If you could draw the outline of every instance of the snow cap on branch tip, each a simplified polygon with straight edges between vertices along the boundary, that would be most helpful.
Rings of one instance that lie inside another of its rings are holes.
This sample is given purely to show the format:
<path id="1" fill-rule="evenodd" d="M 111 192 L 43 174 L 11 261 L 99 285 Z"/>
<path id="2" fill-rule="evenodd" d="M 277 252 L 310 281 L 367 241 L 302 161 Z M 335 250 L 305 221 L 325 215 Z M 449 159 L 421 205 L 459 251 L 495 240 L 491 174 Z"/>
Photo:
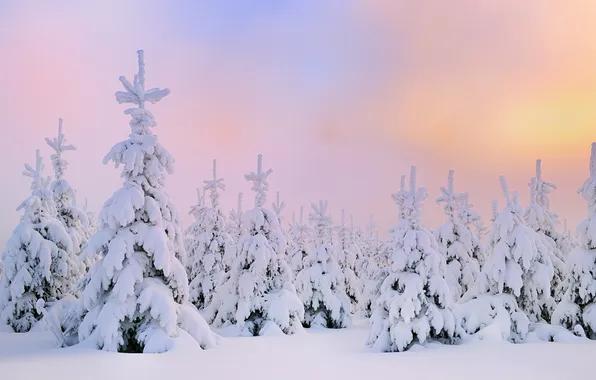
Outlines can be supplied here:
<path id="1" fill-rule="evenodd" d="M 506 200 L 508 205 L 510 204 L 511 200 L 506 179 L 504 175 L 502 175 L 498 178 L 500 179 L 501 188 Z"/>

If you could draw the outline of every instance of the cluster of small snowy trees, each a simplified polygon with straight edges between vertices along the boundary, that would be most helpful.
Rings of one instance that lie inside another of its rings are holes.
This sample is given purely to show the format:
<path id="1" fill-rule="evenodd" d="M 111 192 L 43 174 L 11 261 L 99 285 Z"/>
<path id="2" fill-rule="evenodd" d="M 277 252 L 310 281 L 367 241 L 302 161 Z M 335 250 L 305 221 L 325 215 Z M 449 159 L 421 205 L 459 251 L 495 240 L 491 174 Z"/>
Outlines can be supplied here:
<path id="1" fill-rule="evenodd" d="M 184 231 L 177 210 L 165 189 L 165 176 L 173 171 L 174 160 L 152 131 L 157 125 L 146 104 L 159 102 L 170 93 L 168 89 L 145 89 L 144 52 L 138 51 L 138 71 L 132 83 L 120 76 L 124 91 L 116 92 L 116 101 L 133 105 L 124 112 L 131 117 L 129 138 L 115 145 L 103 160 L 121 168 L 122 186 L 104 204 L 97 220 L 86 208 L 77 207 L 76 194 L 65 178 L 67 166 L 62 154 L 76 149 L 66 141 L 60 119 L 57 137 L 45 139 L 52 150 L 53 180 L 43 174 L 43 161 L 38 150 L 34 167 L 26 164 L 24 174 L 31 178 L 31 194 L 18 208 L 23 214 L 1 257 L 0 322 L 19 332 L 28 332 L 43 319 L 63 345 L 80 343 L 108 351 L 133 352 L 166 352 L 180 334 L 188 334 L 204 349 L 218 344 L 212 327 L 229 335 L 248 336 L 297 333 L 305 327 L 346 328 L 357 314 L 370 318 L 369 345 L 381 351 L 403 351 L 431 340 L 450 344 L 496 333 L 500 339 L 521 343 L 535 324 L 546 323 L 565 327 L 576 335 L 596 339 L 596 145 L 591 146 L 590 177 L 579 191 L 588 204 L 588 218 L 578 226 L 578 242 L 566 228 L 557 231 L 558 217 L 550 208 L 549 195 L 556 187 L 543 179 L 541 161 L 536 162 L 536 175 L 529 181 L 530 203 L 522 208 L 517 192 L 510 193 L 504 176 L 500 178 L 506 206 L 500 211 L 495 200 L 490 228 L 485 227 L 466 194 L 455 191 L 453 169 L 435 202 L 444 207 L 445 223 L 432 231 L 421 222 L 427 191 L 416 183 L 416 167 L 411 168 L 408 188 L 402 175 L 400 190 L 391 196 L 398 207 L 398 220 L 387 241 L 381 241 L 372 218 L 364 230 L 355 226 L 342 209 L 340 221 L 335 225 L 325 200 L 312 204 L 306 220 L 304 208 L 286 225 L 279 191 L 270 209 L 266 206 L 271 170 L 263 170 L 263 157 L 258 154 L 257 171 L 244 175 L 254 191 L 254 208 L 245 210 L 240 192 L 236 209 L 226 214 L 220 204 L 220 192 L 225 190 L 224 179 L 219 177 L 214 159 L 212 175 L 197 192 L 197 204 L 189 208 L 193 221 Z"/>

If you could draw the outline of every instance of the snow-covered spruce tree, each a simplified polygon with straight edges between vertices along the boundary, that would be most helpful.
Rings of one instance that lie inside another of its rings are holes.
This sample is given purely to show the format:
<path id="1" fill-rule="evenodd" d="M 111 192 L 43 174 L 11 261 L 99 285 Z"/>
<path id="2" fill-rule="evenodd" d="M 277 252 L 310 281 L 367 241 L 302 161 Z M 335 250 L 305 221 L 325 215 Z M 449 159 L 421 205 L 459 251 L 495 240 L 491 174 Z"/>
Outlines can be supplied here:
<path id="1" fill-rule="evenodd" d="M 226 281 L 226 262 L 230 263 L 234 256 L 235 244 L 229 234 L 224 230 L 225 218 L 219 206 L 219 189 L 226 190 L 222 178 L 217 178 L 216 171 L 216 161 L 213 160 L 213 180 L 205 182 L 204 190 L 210 192 L 211 207 L 206 207 L 198 189 L 199 204 L 191 208 L 190 213 L 195 217 L 195 221 L 190 225 L 186 232 L 186 239 L 185 244 L 188 257 L 187 269 L 189 282 L 189 300 L 200 310 L 211 302 L 216 291 Z"/>
<path id="2" fill-rule="evenodd" d="M 476 295 L 489 294 L 508 294 L 514 296 L 518 306 L 524 311 L 530 321 L 537 321 L 541 319 L 545 305 L 550 297 L 550 283 L 553 275 L 552 268 L 546 248 L 533 230 L 526 225 L 523 216 L 523 209 L 519 204 L 517 192 L 510 196 L 505 177 L 500 177 L 502 190 L 506 199 L 506 207 L 496 218 L 491 232 L 488 247 L 489 257 L 478 278 L 475 291 Z M 516 333 L 511 335 L 513 341 L 521 341 L 527 324 L 522 319 L 513 324 L 520 323 Z"/>
<path id="3" fill-rule="evenodd" d="M 566 266 L 564 260 L 565 255 L 563 252 L 565 242 L 562 234 L 556 231 L 556 227 L 558 216 L 550 210 L 550 201 L 548 196 L 556 186 L 550 182 L 545 182 L 542 178 L 541 160 L 536 160 L 536 177 L 531 178 L 530 187 L 530 206 L 525 209 L 525 219 L 529 227 L 536 231 L 538 237 L 547 248 L 553 268 L 553 275 L 551 283 L 551 295 L 554 301 L 548 314 L 550 314 L 554 306 L 554 302 L 559 302 L 562 293 L 560 288 L 566 273 Z"/>
<path id="4" fill-rule="evenodd" d="M 552 323 L 563 326 L 573 331 L 578 335 L 586 336 L 591 339 L 596 339 L 596 214 L 596 143 L 592 143 L 590 163 L 590 176 L 584 184 L 578 191 L 586 201 L 589 215 L 577 227 L 579 234 L 579 245 L 571 252 L 566 280 L 567 289 L 560 302 L 557 306 L 552 317 Z"/>
<path id="5" fill-rule="evenodd" d="M 473 205 L 469 203 L 468 197 L 465 197 L 460 207 L 460 215 L 459 215 L 461 222 L 472 234 L 472 257 L 477 260 L 480 269 L 482 268 L 487 259 L 485 250 L 482 242 L 488 228 L 483 223 L 481 216 L 473 209 Z"/>
<path id="6" fill-rule="evenodd" d="M 78 332 L 79 341 L 85 341 L 105 351 L 145 353 L 168 351 L 181 328 L 187 332 L 204 348 L 215 345 L 215 337 L 194 306 L 188 303 L 188 280 L 184 265 L 186 257 L 178 214 L 172 201 L 164 190 L 166 173 L 172 173 L 174 160 L 151 131 L 156 125 L 153 115 L 144 107 L 148 103 L 156 103 L 169 94 L 169 89 L 145 89 L 145 73 L 143 51 L 138 52 L 138 71 L 132 84 L 124 77 L 119 77 L 125 91 L 115 93 L 118 103 L 133 103 L 136 107 L 124 111 L 133 118 L 130 122 L 131 132 L 128 139 L 115 145 L 104 159 L 105 165 L 112 160 L 116 167 L 122 166 L 123 185 L 105 203 L 101 211 L 99 231 L 92 237 L 82 253 L 85 257 L 98 257 L 85 279 L 85 286 L 82 296 L 83 317 Z"/>
<path id="7" fill-rule="evenodd" d="M 58 133 L 57 137 L 51 138 L 46 138 L 46 142 L 54 151 L 51 158 L 54 171 L 55 179 L 51 184 L 51 188 L 56 207 L 57 217 L 62 222 L 72 241 L 74 254 L 78 256 L 89 239 L 92 235 L 92 233 L 87 213 L 78 207 L 76 201 L 76 194 L 64 176 L 68 163 L 62 156 L 64 152 L 76 150 L 75 146 L 67 143 L 63 130 L 63 120 L 59 119 Z M 86 264 L 80 261 L 80 266 L 72 268 L 73 272 L 69 276 L 75 281 L 81 276 L 85 274 L 87 270 Z"/>
<path id="8" fill-rule="evenodd" d="M 553 184 L 543 181 L 541 175 L 541 160 L 536 160 L 536 177 L 532 178 L 529 184 L 530 190 L 530 205 L 526 208 L 524 216 L 527 225 L 535 231 L 540 243 L 537 247 L 546 249 L 549 259 L 546 263 L 552 267 L 548 269 L 553 272 L 550 288 L 550 294 L 551 298 L 545 306 L 543 312 L 543 316 L 545 320 L 549 321 L 553 310 L 562 295 L 561 288 L 566 271 L 566 266 L 563 260 L 563 256 L 560 245 L 561 239 L 561 234 L 556 231 L 557 215 L 550 210 L 550 202 L 547 195 L 557 187 Z"/>
<path id="9" fill-rule="evenodd" d="M 291 256 L 290 252 L 294 250 L 294 242 L 291 235 L 288 230 L 284 226 L 284 219 L 282 213 L 286 206 L 286 203 L 280 200 L 280 193 L 279 190 L 276 194 L 276 201 L 272 203 L 272 208 L 274 212 L 278 219 L 278 223 L 283 236 L 286 243 L 284 250 L 283 255 L 287 264 L 290 265 L 291 270 Z M 295 272 L 291 271 L 292 277 L 292 282 L 294 277 L 294 273 Z"/>
<path id="10" fill-rule="evenodd" d="M 343 273 L 337 261 L 332 243 L 332 218 L 327 212 L 327 201 L 320 201 L 318 205 L 312 204 L 312 210 L 309 216 L 313 233 L 313 245 L 304 260 L 304 267 L 297 276 L 296 285 L 305 310 L 304 327 L 346 328 L 350 323 L 350 300 L 344 289 Z"/>
<path id="11" fill-rule="evenodd" d="M 302 205 L 300 208 L 300 216 L 298 222 L 294 216 L 290 231 L 290 235 L 292 238 L 293 244 L 289 249 L 290 265 L 295 276 L 303 269 L 305 259 L 311 246 L 312 240 L 312 234 L 308 224 L 304 223 L 303 214 L 304 209 Z"/>
<path id="12" fill-rule="evenodd" d="M 475 248 L 471 231 L 460 221 L 459 216 L 460 212 L 459 205 L 464 202 L 468 195 L 467 193 L 456 193 L 454 189 L 454 171 L 450 169 L 448 177 L 448 183 L 447 187 L 441 187 L 442 196 L 436 199 L 437 204 L 445 203 L 444 211 L 447 218 L 447 222 L 439 227 L 435 232 L 435 236 L 437 240 L 439 251 L 446 259 L 446 266 L 445 279 L 450 288 L 454 301 L 458 301 L 467 290 L 472 287 L 477 277 L 480 270 L 479 264 L 474 255 Z"/>
<path id="13" fill-rule="evenodd" d="M 336 227 L 337 233 L 337 239 L 336 256 L 343 275 L 343 287 L 351 302 L 351 312 L 354 313 L 358 310 L 360 303 L 362 288 L 360 280 L 356 273 L 356 266 L 359 259 L 362 259 L 357 256 L 358 251 L 354 247 L 352 236 L 352 230 L 345 224 L 345 210 L 341 210 L 341 223 Z"/>
<path id="14" fill-rule="evenodd" d="M 363 257 L 360 269 L 361 277 L 363 282 L 362 301 L 362 309 L 365 317 L 371 317 L 375 304 L 376 299 L 379 297 L 381 290 L 381 285 L 390 272 L 389 258 L 392 253 L 388 242 L 380 242 L 378 238 L 378 231 L 371 215 L 367 228 L 366 234 L 363 235 L 362 246 Z M 405 175 L 401 176 L 401 190 L 405 190 Z M 389 228 L 389 236 L 393 235 L 393 231 L 395 227 Z"/>
<path id="15" fill-rule="evenodd" d="M 76 264 L 71 240 L 63 225 L 57 218 L 52 192 L 49 187 L 49 178 L 43 177 L 43 162 L 37 149 L 35 169 L 26 163 L 24 175 L 32 178 L 31 195 L 16 209 L 23 211 L 19 225 L 15 228 L 2 255 L 2 279 L 0 283 L 0 324 L 9 325 L 16 332 L 28 332 L 42 317 L 35 307 L 38 300 L 51 303 L 64 297 L 74 290 L 76 278 L 71 277 Z"/>
<path id="16" fill-rule="evenodd" d="M 399 206 L 401 217 L 397 227 L 393 229 L 392 237 L 388 244 L 391 256 L 389 274 L 382 283 L 379 296 L 375 303 L 371 319 L 371 328 L 368 340 L 368 344 L 376 349 L 387 352 L 404 351 L 416 343 L 422 344 L 430 339 L 449 343 L 453 341 L 455 330 L 455 320 L 451 310 L 453 300 L 444 277 L 445 261 L 437 249 L 437 243 L 432 233 L 422 225 L 421 220 L 423 202 L 427 196 L 425 189 L 416 187 L 416 167 L 412 166 L 410 174 L 410 187 L 408 191 L 402 190 L 392 196 Z"/>
<path id="17" fill-rule="evenodd" d="M 217 327 L 237 325 L 239 335 L 266 335 L 278 333 L 293 334 L 302 328 L 301 321 L 305 312 L 292 282 L 292 273 L 285 256 L 286 243 L 279 224 L 279 220 L 275 213 L 263 207 L 269 186 L 267 178 L 271 173 L 271 169 L 265 172 L 262 169 L 262 156 L 258 155 L 258 170 L 244 176 L 247 180 L 253 182 L 252 190 L 255 191 L 255 207 L 243 214 L 242 234 L 237 247 L 237 256 L 232 266 L 229 279 L 218 291 L 213 301 L 204 311 L 205 316 Z"/>

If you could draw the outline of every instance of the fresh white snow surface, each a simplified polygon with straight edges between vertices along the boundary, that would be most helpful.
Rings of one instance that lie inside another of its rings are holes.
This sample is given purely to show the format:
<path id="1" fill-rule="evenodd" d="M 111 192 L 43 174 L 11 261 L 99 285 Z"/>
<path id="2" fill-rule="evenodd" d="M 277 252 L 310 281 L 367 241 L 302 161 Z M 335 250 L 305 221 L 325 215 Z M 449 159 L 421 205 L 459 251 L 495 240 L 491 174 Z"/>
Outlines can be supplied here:
<path id="1" fill-rule="evenodd" d="M 184 335 L 177 339 L 173 349 L 163 354 L 126 354 L 98 351 L 77 346 L 61 349 L 53 348 L 53 337 L 48 333 L 0 333 L 0 379 L 80 380 L 83 373 L 86 380 L 151 379 L 187 379 L 300 380 L 314 376 L 318 379 L 371 379 L 392 376 L 415 379 L 539 379 L 543 380 L 571 378 L 588 379 L 593 377 L 593 365 L 587 358 L 596 355 L 596 343 L 586 340 L 569 343 L 555 343 L 541 342 L 518 344 L 495 342 L 479 342 L 457 346 L 430 345 L 425 347 L 413 347 L 409 352 L 378 354 L 364 345 L 368 332 L 367 320 L 360 320 L 347 329 L 333 330 L 309 330 L 299 335 L 232 338 L 221 338 L 219 347 L 203 351 L 191 337 Z"/>

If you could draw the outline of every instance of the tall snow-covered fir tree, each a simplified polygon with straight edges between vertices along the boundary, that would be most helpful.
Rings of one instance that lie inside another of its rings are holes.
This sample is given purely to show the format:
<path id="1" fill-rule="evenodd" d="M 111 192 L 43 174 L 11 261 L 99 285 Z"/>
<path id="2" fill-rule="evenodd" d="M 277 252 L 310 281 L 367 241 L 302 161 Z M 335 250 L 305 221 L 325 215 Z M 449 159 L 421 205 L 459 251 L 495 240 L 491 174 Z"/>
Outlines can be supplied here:
<path id="1" fill-rule="evenodd" d="M 60 299 L 74 291 L 77 279 L 73 274 L 77 267 L 76 258 L 73 253 L 72 241 L 62 223 L 57 219 L 55 205 L 52 192 L 49 186 L 49 178 L 43 176 L 43 162 L 37 149 L 35 169 L 26 163 L 24 175 L 32 178 L 31 194 L 16 210 L 22 212 L 21 221 L 14 230 L 2 255 L 2 278 L 0 284 L 0 323 L 9 325 L 16 332 L 28 332 L 42 317 L 35 307 L 39 299 L 50 303 Z"/>
<path id="2" fill-rule="evenodd" d="M 385 278 L 388 274 L 388 254 L 387 245 L 379 240 L 377 227 L 371 214 L 370 220 L 366 227 L 366 232 L 362 231 L 356 230 L 355 235 L 355 241 L 359 243 L 362 258 L 357 268 L 357 272 L 363 283 L 361 301 L 361 307 L 366 317 L 370 317 L 376 300 L 380 292 L 380 287 Z M 406 180 L 404 175 L 401 182 Z"/>
<path id="3" fill-rule="evenodd" d="M 441 226 L 434 232 L 437 239 L 439 251 L 446 259 L 446 270 L 445 277 L 455 301 L 459 300 L 466 291 L 473 286 L 480 270 L 479 264 L 477 260 L 474 256 L 476 250 L 472 233 L 461 221 L 459 217 L 461 213 L 460 206 L 468 197 L 468 193 L 456 193 L 454 189 L 454 171 L 450 169 L 448 177 L 448 183 L 447 187 L 441 187 L 442 195 L 436 199 L 437 204 L 445 203 L 444 211 L 447 218 L 447 222 Z"/>
<path id="4" fill-rule="evenodd" d="M 486 253 L 482 242 L 488 228 L 483 223 L 481 216 L 473 209 L 473 205 L 469 203 L 468 197 L 465 197 L 460 207 L 460 215 L 459 215 L 461 222 L 472 234 L 472 255 L 478 262 L 480 269 L 486 261 Z"/>
<path id="5" fill-rule="evenodd" d="M 318 205 L 312 203 L 312 210 L 309 216 L 313 233 L 313 244 L 304 260 L 304 266 L 297 276 L 296 285 L 305 310 L 304 325 L 308 327 L 345 328 L 351 323 L 350 310 L 350 299 L 345 291 L 343 273 L 335 255 L 333 244 L 332 218 L 327 212 L 327 201 L 320 201 Z"/>
<path id="6" fill-rule="evenodd" d="M 74 253 L 78 256 L 89 239 L 92 235 L 92 229 L 86 212 L 77 206 L 76 198 L 76 194 L 64 176 L 68 163 L 63 157 L 63 153 L 76 150 L 75 146 L 67 143 L 66 138 L 63 132 L 63 120 L 59 119 L 58 133 L 57 137 L 51 138 L 46 138 L 46 143 L 55 151 L 51 156 L 55 179 L 51 184 L 51 188 L 56 207 L 57 217 L 64 225 L 72 241 Z M 71 275 L 75 281 L 77 277 L 82 276 L 86 271 L 85 265 L 81 263 L 79 270 L 72 268 L 74 271 Z"/>
<path id="7" fill-rule="evenodd" d="M 356 268 L 358 261 L 362 258 L 357 256 L 359 253 L 353 243 L 352 229 L 345 223 L 345 210 L 341 210 L 341 223 L 336 227 L 337 233 L 337 245 L 336 250 L 338 263 L 342 271 L 343 277 L 343 287 L 351 302 L 351 312 L 354 313 L 357 311 L 361 301 L 362 286 L 356 272 Z"/>
<path id="8" fill-rule="evenodd" d="M 588 215 L 577 227 L 579 234 L 579 245 L 571 252 L 566 280 L 567 284 L 567 289 L 560 302 L 557 306 L 552 317 L 552 323 L 563 326 L 573 331 L 577 334 L 586 336 L 591 339 L 596 339 L 596 202 L 596 143 L 592 143 L 589 171 L 590 176 L 578 191 L 587 202 Z"/>
<path id="9" fill-rule="evenodd" d="M 410 190 L 403 189 L 392 196 L 400 209 L 400 220 L 387 244 L 390 252 L 390 266 L 388 275 L 383 282 L 371 316 L 371 325 L 368 344 L 378 350 L 388 352 L 408 350 L 413 344 L 434 340 L 451 342 L 455 333 L 455 320 L 451 308 L 453 302 L 448 285 L 444 278 L 445 260 L 438 250 L 436 239 L 430 231 L 423 226 L 420 220 L 423 203 L 427 196 L 425 189 L 416 187 L 416 167 L 412 166 L 410 174 Z"/>
<path id="10" fill-rule="evenodd" d="M 116 167 L 122 166 L 123 185 L 105 203 L 101 211 L 99 231 L 92 237 L 83 252 L 86 257 L 98 257 L 85 279 L 86 283 L 82 296 L 83 317 L 78 331 L 79 341 L 86 341 L 103 350 L 125 352 L 163 352 L 169 349 L 182 327 L 204 348 L 215 345 L 215 337 L 194 306 L 188 303 L 188 280 L 184 265 L 186 257 L 178 214 L 172 201 L 164 189 L 166 176 L 173 171 L 174 159 L 158 141 L 152 130 L 157 125 L 152 114 L 144 107 L 149 103 L 155 104 L 171 92 L 167 89 L 145 89 L 145 70 L 143 50 L 138 50 L 138 71 L 132 84 L 124 77 L 119 77 L 125 91 L 115 93 L 118 103 L 130 103 L 137 107 L 124 111 L 133 118 L 130 122 L 131 132 L 128 139 L 115 145 L 104 159 L 104 163 L 113 162 Z"/>
<path id="11" fill-rule="evenodd" d="M 301 205 L 299 220 L 296 221 L 295 214 L 289 231 L 292 238 L 293 244 L 289 249 L 290 265 L 295 276 L 304 268 L 304 261 L 310 248 L 312 241 L 312 233 L 308 224 L 304 222 L 304 209 Z"/>
<path id="12" fill-rule="evenodd" d="M 551 295 L 556 303 L 559 301 L 562 294 L 561 289 L 562 283 L 566 273 L 566 265 L 564 261 L 567 254 L 562 250 L 566 249 L 563 235 L 556 230 L 556 226 L 558 217 L 550 208 L 550 201 L 548 196 L 556 187 L 553 183 L 545 182 L 542 178 L 541 160 L 536 160 L 536 176 L 531 179 L 530 184 L 530 204 L 525 211 L 525 218 L 527 225 L 535 231 L 538 237 L 547 248 L 553 268 L 553 275 L 551 283 Z"/>
<path id="13" fill-rule="evenodd" d="M 285 248 L 283 254 L 285 258 L 286 263 L 291 266 L 291 254 L 290 252 L 294 250 L 294 246 L 295 244 L 290 233 L 284 226 L 284 219 L 282 213 L 286 206 L 285 202 L 281 201 L 280 196 L 279 190 L 276 194 L 276 201 L 272 203 L 272 209 L 277 217 L 281 232 L 283 236 L 286 243 Z M 292 279 L 294 278 L 294 274 L 292 270 Z"/>
<path id="14" fill-rule="evenodd" d="M 242 221 L 242 232 L 237 249 L 237 256 L 232 266 L 229 279 L 218 291 L 212 303 L 205 310 L 205 315 L 215 326 L 222 327 L 236 325 L 241 335 L 269 335 L 280 331 L 286 334 L 293 334 L 302 328 L 301 321 L 305 312 L 292 282 L 292 273 L 285 256 L 286 244 L 277 215 L 264 207 L 269 186 L 267 178 L 273 170 L 262 171 L 262 156 L 258 155 L 258 171 L 245 175 L 246 180 L 253 182 L 252 189 L 255 193 L 255 207 L 244 213 Z"/>
<path id="15" fill-rule="evenodd" d="M 226 262 L 230 264 L 234 257 L 235 245 L 233 240 L 225 230 L 225 218 L 219 206 L 219 190 L 226 190 L 222 178 L 217 178 L 216 167 L 216 161 L 213 160 L 213 179 L 205 182 L 204 191 L 210 191 L 211 207 L 205 207 L 203 199 L 198 191 L 199 204 L 191 208 L 190 213 L 194 216 L 195 220 L 186 231 L 186 239 L 185 244 L 188 257 L 187 269 L 189 282 L 189 299 L 198 309 L 202 309 L 211 302 L 216 291 L 226 281 Z"/>
<path id="16" fill-rule="evenodd" d="M 515 297 L 517 304 L 525 313 L 531 322 L 541 320 L 546 303 L 550 297 L 550 284 L 553 274 L 549 256 L 545 246 L 534 231 L 526 225 L 523 215 L 523 209 L 519 204 L 517 192 L 510 196 L 505 177 L 500 176 L 501 186 L 507 203 L 505 208 L 496 218 L 493 225 L 488 246 L 488 259 L 480 274 L 474 290 L 477 295 L 487 294 L 509 294 Z M 521 321 L 519 334 L 512 334 L 513 340 L 519 341 L 524 331 L 525 322 Z"/>

